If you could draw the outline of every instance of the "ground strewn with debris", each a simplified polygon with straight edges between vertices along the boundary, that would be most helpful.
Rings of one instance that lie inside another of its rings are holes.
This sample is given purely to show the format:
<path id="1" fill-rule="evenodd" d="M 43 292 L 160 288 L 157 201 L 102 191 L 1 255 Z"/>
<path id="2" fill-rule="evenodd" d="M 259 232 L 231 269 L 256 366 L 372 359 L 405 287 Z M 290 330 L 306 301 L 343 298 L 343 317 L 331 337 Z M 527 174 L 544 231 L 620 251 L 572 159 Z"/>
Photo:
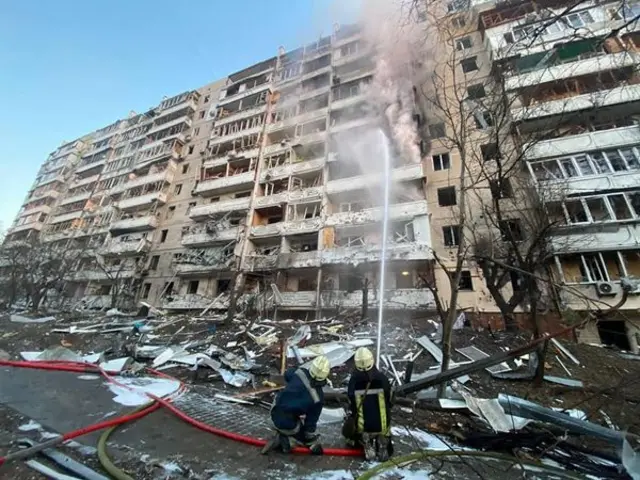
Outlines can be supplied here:
<path id="1" fill-rule="evenodd" d="M 264 439 L 268 426 L 268 407 L 281 380 L 282 342 L 288 338 L 286 366 L 309 360 L 321 348 L 328 349 L 334 365 L 330 378 L 333 389 L 345 388 L 352 365 L 350 358 L 356 346 L 375 342 L 375 325 L 354 318 L 324 319 L 317 321 L 252 321 L 239 317 L 226 326 L 221 316 L 163 315 L 159 313 L 153 318 L 138 318 L 118 314 L 53 313 L 54 319 L 31 324 L 29 315 L 0 318 L 0 357 L 16 360 L 39 355 L 80 355 L 99 354 L 99 363 L 114 366 L 109 360 L 128 357 L 122 364 L 129 375 L 143 376 L 142 368 L 149 364 L 184 382 L 191 390 L 176 401 L 176 405 L 212 403 L 196 413 L 210 423 L 229 421 L 214 412 L 229 411 L 228 417 L 250 417 L 255 413 L 253 434 Z M 353 478 L 368 467 L 360 459 L 260 456 L 257 449 L 214 437 L 185 424 L 165 412 L 156 412 L 133 424 L 124 426 L 108 443 L 119 466 L 137 478 L 251 478 L 256 468 L 264 472 L 265 478 Z M 484 369 L 453 385 L 471 398 L 494 399 L 502 392 L 559 410 L 580 412 L 581 417 L 604 427 L 640 434 L 640 360 L 601 346 L 580 345 L 563 341 L 564 346 L 580 365 L 550 343 L 546 361 L 546 375 L 583 383 L 577 388 L 546 381 L 537 387 L 529 380 L 499 380 Z M 58 378 L 68 387 L 60 391 L 48 372 L 8 368 L 0 372 L 0 379 L 6 387 L 0 390 L 0 400 L 3 410 L 1 455 L 16 448 L 11 442 L 26 434 L 17 427 L 29 419 L 19 417 L 16 410 L 39 423 L 49 419 L 49 428 L 58 432 L 93 423 L 102 415 L 115 417 L 137 404 L 126 393 L 105 385 L 99 376 L 64 374 Z M 417 401 L 400 402 L 392 409 L 399 454 L 432 447 L 491 441 L 496 451 L 532 455 L 529 448 L 521 448 L 524 434 L 541 441 L 558 432 L 551 426 L 538 429 L 538 423 L 507 437 L 496 436 L 487 423 L 458 404 L 443 409 L 428 391 L 421 391 Z M 408 360 L 414 359 L 413 378 L 437 372 L 437 359 L 415 342 L 420 337 L 437 340 L 437 324 L 428 318 L 399 319 L 386 326 L 383 365 L 389 377 L 404 380 Z M 531 334 L 479 331 L 466 327 L 455 330 L 453 340 L 453 361 L 460 364 L 471 361 L 455 349 L 473 346 L 489 355 L 516 348 L 531 341 Z M 341 446 L 338 423 L 331 417 L 345 402 L 327 401 L 329 418 L 322 431 L 327 446 Z M 487 463 L 473 459 L 469 464 L 446 460 L 433 478 L 448 478 L 466 471 L 472 477 L 477 465 Z M 598 438 L 568 436 L 571 443 L 615 454 L 615 448 Z M 12 478 L 43 478 L 20 463 L 8 467 Z M 438 469 L 434 463 L 419 462 L 409 468 L 425 475 Z M 526 371 L 527 357 L 506 362 L 510 371 Z M 71 414 L 74 407 L 88 416 L 67 422 L 58 417 Z M 36 404 L 46 397 L 49 409 L 43 413 L 41 407 L 22 404 L 31 397 Z M 97 470 L 101 469 L 93 455 L 81 456 L 82 462 Z M 409 478 L 407 471 L 396 470 L 383 478 Z M 83 440 L 87 445 L 96 444 L 97 435 Z M 229 424 L 229 430 L 246 428 L 241 423 Z M 452 392 L 452 399 L 462 402 L 459 392 Z M 47 394 L 38 400 L 39 388 Z M 485 472 L 488 478 L 497 478 L 494 473 Z M 258 390 L 267 393 L 247 395 Z M 68 449 L 76 458 L 79 452 Z"/>

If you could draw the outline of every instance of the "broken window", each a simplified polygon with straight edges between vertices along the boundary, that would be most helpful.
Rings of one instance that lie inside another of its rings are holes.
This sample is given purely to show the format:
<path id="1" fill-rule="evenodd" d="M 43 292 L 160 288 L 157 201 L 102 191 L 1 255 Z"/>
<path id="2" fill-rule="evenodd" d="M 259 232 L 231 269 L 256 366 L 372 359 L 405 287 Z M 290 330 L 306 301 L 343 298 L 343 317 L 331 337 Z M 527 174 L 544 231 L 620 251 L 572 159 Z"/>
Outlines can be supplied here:
<path id="1" fill-rule="evenodd" d="M 474 84 L 476 85 L 472 85 L 467 88 L 467 94 L 469 99 L 478 99 L 482 98 L 486 96 L 484 85 L 480 84 Z"/>
<path id="2" fill-rule="evenodd" d="M 455 41 L 456 47 L 457 50 L 460 51 L 470 49 L 472 48 L 472 41 L 470 36 L 467 36 L 460 38 Z"/>
<path id="3" fill-rule="evenodd" d="M 476 128 L 481 129 L 485 129 L 494 126 L 494 118 L 490 111 L 476 111 L 474 113 L 474 117 Z"/>
<path id="4" fill-rule="evenodd" d="M 199 281 L 197 280 L 193 280 L 189 282 L 188 287 L 187 293 L 190 294 L 197 294 L 199 285 Z"/>
<path id="5" fill-rule="evenodd" d="M 473 289 L 473 284 L 472 279 L 471 272 L 467 270 L 464 270 L 459 273 L 461 273 L 458 285 L 459 290 L 470 291 L 474 290 Z"/>
<path id="6" fill-rule="evenodd" d="M 490 144 L 481 145 L 481 151 L 482 157 L 484 161 L 489 161 L 493 160 L 498 159 L 500 154 L 497 143 L 488 143 Z"/>
<path id="7" fill-rule="evenodd" d="M 435 171 L 446 170 L 450 168 L 450 158 L 449 153 L 443 153 L 437 154 L 432 156 L 433 163 L 433 167 Z"/>
<path id="8" fill-rule="evenodd" d="M 144 283 L 143 286 L 141 294 L 141 298 L 143 299 L 147 299 L 149 295 L 151 287 L 151 283 Z"/>
<path id="9" fill-rule="evenodd" d="M 456 200 L 455 187 L 445 187 L 437 190 L 438 202 L 439 206 L 452 206 L 457 204 Z"/>
<path id="10" fill-rule="evenodd" d="M 172 218 L 175 213 L 176 208 L 175 206 L 171 206 L 167 208 L 166 219 L 168 219 Z"/>
<path id="11" fill-rule="evenodd" d="M 185 164 L 183 165 L 182 166 L 182 174 L 184 174 L 188 173 L 189 168 L 189 164 Z M 191 151 L 190 153 L 192 153 Z"/>
<path id="12" fill-rule="evenodd" d="M 517 242 L 523 240 L 523 235 L 521 227 L 521 223 L 519 219 L 512 219 L 510 220 L 504 220 L 499 222 L 499 226 L 501 237 L 503 241 L 515 241 Z"/>
<path id="13" fill-rule="evenodd" d="M 460 242 L 460 234 L 461 232 L 460 225 L 450 225 L 442 227 L 443 232 L 444 244 L 449 247 L 458 246 Z"/>
<path id="14" fill-rule="evenodd" d="M 161 231 L 160 243 L 164 243 L 166 241 L 168 234 L 168 230 L 166 229 Z"/>
<path id="15" fill-rule="evenodd" d="M 445 136 L 446 132 L 444 123 L 436 123 L 438 124 L 429 125 L 429 129 L 430 135 L 433 138 L 440 138 Z"/>
<path id="16" fill-rule="evenodd" d="M 604 198 L 600 197 L 591 197 L 586 199 L 586 203 L 592 219 L 592 221 L 601 222 L 611 220 L 611 216 L 606 204 Z"/>
<path id="17" fill-rule="evenodd" d="M 503 178 L 498 180 L 490 180 L 490 188 L 492 196 L 495 199 L 511 198 L 513 196 L 513 192 L 509 178 Z"/>
<path id="18" fill-rule="evenodd" d="M 474 56 L 467 59 L 463 59 L 460 63 L 463 72 L 465 73 L 469 73 L 478 70 L 477 59 L 478 58 Z"/>
<path id="19" fill-rule="evenodd" d="M 150 270 L 154 271 L 157 269 L 159 262 L 160 257 L 157 255 L 155 255 L 151 257 L 149 268 Z"/>
<path id="20" fill-rule="evenodd" d="M 627 201 L 623 194 L 616 194 L 614 195 L 609 195 L 607 198 L 612 209 L 615 219 L 620 220 L 625 220 L 633 218 L 633 214 Z"/>
<path id="21" fill-rule="evenodd" d="M 451 19 L 451 23 L 454 28 L 460 29 L 466 26 L 466 21 L 464 17 L 463 16 L 459 16 Z"/>

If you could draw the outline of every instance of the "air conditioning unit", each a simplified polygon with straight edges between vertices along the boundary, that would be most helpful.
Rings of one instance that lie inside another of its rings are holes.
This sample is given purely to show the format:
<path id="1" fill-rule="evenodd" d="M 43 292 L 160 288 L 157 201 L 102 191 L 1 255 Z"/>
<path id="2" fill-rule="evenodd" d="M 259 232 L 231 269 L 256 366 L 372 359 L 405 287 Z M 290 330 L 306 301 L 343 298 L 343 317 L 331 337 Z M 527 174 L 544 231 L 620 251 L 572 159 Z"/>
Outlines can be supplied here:
<path id="1" fill-rule="evenodd" d="M 596 291 L 599 297 L 600 296 L 614 296 L 616 295 L 615 286 L 613 283 L 609 282 L 600 282 L 596 283 Z"/>
<path id="2" fill-rule="evenodd" d="M 185 140 L 188 142 L 192 140 L 192 135 L 186 135 Z"/>

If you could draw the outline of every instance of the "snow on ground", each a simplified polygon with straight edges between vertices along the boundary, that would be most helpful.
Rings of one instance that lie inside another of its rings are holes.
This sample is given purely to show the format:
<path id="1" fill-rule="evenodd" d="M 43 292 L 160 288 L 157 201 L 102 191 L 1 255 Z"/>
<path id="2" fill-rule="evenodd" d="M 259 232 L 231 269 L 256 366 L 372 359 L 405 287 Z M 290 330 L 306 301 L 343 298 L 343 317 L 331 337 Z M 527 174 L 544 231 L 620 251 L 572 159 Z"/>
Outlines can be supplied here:
<path id="1" fill-rule="evenodd" d="M 408 428 L 406 427 L 395 426 L 391 428 L 392 436 L 399 440 L 403 441 L 403 443 L 411 443 L 417 448 L 427 448 L 431 450 L 450 450 L 452 447 L 446 443 L 441 438 L 434 434 L 429 433 L 419 429 Z"/>
<path id="2" fill-rule="evenodd" d="M 152 394 L 158 397 L 163 397 L 175 393 L 179 389 L 180 385 L 178 381 L 166 379 L 146 377 L 138 377 L 134 378 L 122 377 L 115 377 L 115 381 L 122 385 L 118 385 L 108 382 L 105 383 L 115 396 L 113 400 L 116 402 L 126 406 L 140 406 L 152 400 L 146 393 Z"/>
<path id="3" fill-rule="evenodd" d="M 31 419 L 28 423 L 18 426 L 18 430 L 25 432 L 33 431 L 35 430 L 39 430 L 42 428 L 40 424 L 32 420 Z"/>

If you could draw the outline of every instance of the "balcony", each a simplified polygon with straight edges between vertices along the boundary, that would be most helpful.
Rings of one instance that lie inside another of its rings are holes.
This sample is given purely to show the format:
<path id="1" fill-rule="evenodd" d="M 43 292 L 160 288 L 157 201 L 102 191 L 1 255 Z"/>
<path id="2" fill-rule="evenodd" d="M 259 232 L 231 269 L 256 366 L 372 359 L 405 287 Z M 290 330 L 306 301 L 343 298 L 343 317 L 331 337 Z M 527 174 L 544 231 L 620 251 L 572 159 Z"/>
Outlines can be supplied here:
<path id="1" fill-rule="evenodd" d="M 381 245 L 367 245 L 360 246 L 340 247 L 326 249 L 322 251 L 322 264 L 348 264 L 356 266 L 362 264 L 372 262 L 379 262 L 382 258 Z M 392 243 L 387 246 L 387 260 L 402 260 L 406 261 L 415 260 L 429 260 L 433 259 L 433 252 L 429 245 L 412 242 L 410 243 Z"/>
<path id="2" fill-rule="evenodd" d="M 215 127 L 220 126 L 240 120 L 258 115 L 266 111 L 267 107 L 266 102 L 261 105 L 250 108 L 244 109 L 238 111 L 226 113 L 225 116 L 215 119 Z"/>
<path id="3" fill-rule="evenodd" d="M 187 109 L 193 112 L 197 109 L 197 100 L 195 96 L 191 95 L 189 96 L 185 96 L 184 100 L 160 111 L 160 112 L 156 118 L 161 118 L 168 115 L 178 112 L 184 109 Z"/>
<path id="4" fill-rule="evenodd" d="M 298 292 L 280 292 L 275 295 L 274 301 L 277 306 L 287 308 L 306 308 L 315 307 L 317 299 L 317 293 L 314 291 L 300 291 Z"/>
<path id="5" fill-rule="evenodd" d="M 7 235 L 19 232 L 24 231 L 32 230 L 41 231 L 45 223 L 39 221 L 35 221 L 20 225 L 12 226 L 6 233 Z"/>
<path id="6" fill-rule="evenodd" d="M 237 93 L 218 100 L 218 106 L 222 106 L 237 100 L 265 91 L 271 92 L 271 85 L 269 81 L 251 88 Z"/>
<path id="7" fill-rule="evenodd" d="M 282 192 L 274 195 L 255 197 L 254 202 L 255 208 L 263 208 L 271 206 L 281 205 L 285 203 L 303 203 L 317 201 L 321 200 L 323 195 L 323 187 L 313 187 L 305 189 Z"/>
<path id="8" fill-rule="evenodd" d="M 212 132 L 209 143 L 211 146 L 228 142 L 247 136 L 261 134 L 264 125 L 259 125 L 254 127 L 241 130 L 235 132 L 222 135 L 216 135 L 215 132 Z"/>
<path id="9" fill-rule="evenodd" d="M 224 200 L 200 206 L 194 207 L 190 210 L 189 215 L 190 218 L 197 221 L 206 219 L 213 216 L 233 211 L 237 211 L 248 210 L 251 201 L 250 197 L 243 197 L 234 199 Z"/>
<path id="10" fill-rule="evenodd" d="M 520 89 L 532 86 L 590 74 L 628 67 L 638 64 L 640 61 L 639 55 L 634 52 L 619 52 L 571 62 L 553 66 L 546 66 L 538 70 L 512 76 L 506 79 L 505 88 L 508 91 Z"/>
<path id="11" fill-rule="evenodd" d="M 268 180 L 270 181 L 288 177 L 294 175 L 299 175 L 319 171 L 324 167 L 325 161 L 323 157 L 316 159 L 296 162 L 268 169 L 262 172 L 260 176 L 260 181 L 263 182 Z"/>
<path id="12" fill-rule="evenodd" d="M 277 236 L 281 235 L 281 230 L 282 222 L 278 223 L 263 225 L 259 225 L 251 227 L 251 236 L 255 238 L 263 238 L 273 236 Z"/>
<path id="13" fill-rule="evenodd" d="M 123 219 L 113 222 L 110 226 L 109 230 L 112 232 L 116 232 L 120 234 L 132 232 L 138 232 L 156 229 L 158 225 L 158 219 L 154 214 L 140 217 Z"/>
<path id="14" fill-rule="evenodd" d="M 150 135 L 178 125 L 185 124 L 187 128 L 191 128 L 192 124 L 192 119 L 185 115 L 176 119 L 159 124 L 155 124 L 145 135 Z"/>
<path id="15" fill-rule="evenodd" d="M 43 192 L 37 194 L 33 194 L 33 192 L 31 195 L 28 199 L 28 201 L 34 201 L 40 199 L 48 198 L 57 199 L 61 194 L 58 190 L 52 189 L 50 189 Z"/>
<path id="16" fill-rule="evenodd" d="M 167 200 L 167 194 L 162 191 L 158 191 L 133 197 L 129 197 L 119 201 L 117 204 L 117 208 L 122 211 L 130 211 L 149 207 L 155 203 L 164 204 Z"/>
<path id="17" fill-rule="evenodd" d="M 596 251 L 610 251 L 640 248 L 640 225 L 636 224 L 609 224 L 611 225 L 595 226 L 578 228 L 565 231 L 558 231 L 551 239 L 551 244 L 553 252 L 557 254 L 564 253 L 572 253 Z M 593 231 L 589 232 L 590 227 Z"/>
<path id="18" fill-rule="evenodd" d="M 106 271 L 99 268 L 86 269 L 78 271 L 71 275 L 71 279 L 77 281 L 84 281 L 107 282 L 107 283 L 135 277 L 137 273 L 134 267 L 122 266 L 124 267 L 115 267 Z"/>
<path id="19" fill-rule="evenodd" d="M 427 289 L 392 289 L 384 291 L 384 309 L 410 310 L 427 309 L 435 308 L 435 304 L 433 294 Z M 361 308 L 362 304 L 362 291 L 349 293 L 345 291 L 322 291 L 320 297 L 322 308 Z M 379 305 L 378 293 L 377 289 L 369 289 L 368 296 L 368 306 L 375 308 Z"/>
<path id="20" fill-rule="evenodd" d="M 640 145 L 640 125 L 633 125 L 628 127 L 613 128 L 609 130 L 601 130 L 597 132 L 584 133 L 567 137 L 554 138 L 550 140 L 542 140 L 529 144 L 523 146 L 524 154 L 524 158 L 528 160 L 535 160 L 544 158 L 561 157 L 597 150 L 605 150 L 611 148 L 617 148 L 635 145 Z"/>
<path id="21" fill-rule="evenodd" d="M 70 187 L 71 188 L 77 188 L 88 185 L 97 181 L 102 178 L 100 174 L 97 174 L 92 176 L 81 179 L 77 179 L 71 182 Z"/>
<path id="22" fill-rule="evenodd" d="M 166 139 L 162 139 L 164 140 L 151 143 L 142 147 L 138 153 L 136 160 L 136 166 L 139 167 L 142 165 L 166 158 L 171 158 L 177 161 L 180 157 L 180 153 L 175 148 L 175 144 L 172 142 L 168 143 L 164 143 Z"/>
<path id="23" fill-rule="evenodd" d="M 282 253 L 278 255 L 277 268 L 281 269 L 300 268 L 316 268 L 321 266 L 321 256 L 319 251 L 309 251 L 307 252 L 296 252 Z"/>
<path id="24" fill-rule="evenodd" d="M 83 215 L 83 209 L 79 208 L 78 210 L 68 213 L 52 216 L 50 222 L 51 224 L 55 224 L 73 220 L 79 218 Z"/>
<path id="25" fill-rule="evenodd" d="M 383 207 L 375 207 L 356 212 L 342 212 L 329 215 L 326 220 L 326 226 L 343 226 L 364 224 L 381 222 L 383 219 Z M 420 201 L 403 203 L 389 206 L 389 221 L 405 221 L 412 220 L 414 217 L 428 214 L 428 206 L 425 199 Z"/>
<path id="26" fill-rule="evenodd" d="M 246 257 L 246 262 L 247 268 L 251 271 L 256 271 L 273 270 L 277 268 L 278 259 L 278 255 L 250 255 Z"/>
<path id="27" fill-rule="evenodd" d="M 332 112 L 335 111 L 353 106 L 361 103 L 365 101 L 366 97 L 363 93 L 355 95 L 349 97 L 331 101 L 331 105 L 330 107 Z"/>
<path id="28" fill-rule="evenodd" d="M 41 205 L 35 206 L 24 210 L 20 212 L 19 216 L 26 216 L 31 215 L 37 213 L 42 213 L 49 214 L 53 208 L 49 205 L 43 204 Z"/>
<path id="29" fill-rule="evenodd" d="M 368 126 L 372 126 L 377 125 L 378 121 L 377 117 L 366 117 L 352 120 L 348 120 L 337 123 L 331 125 L 331 132 L 336 133 L 343 132 L 349 130 L 363 127 Z"/>
<path id="30" fill-rule="evenodd" d="M 233 154 L 228 154 L 223 156 L 210 158 L 203 162 L 203 166 L 205 169 L 209 168 L 222 166 L 227 164 L 231 160 L 243 158 L 249 159 L 258 157 L 259 153 L 259 148 L 250 148 L 252 149 L 243 150 L 236 152 Z"/>
<path id="31" fill-rule="evenodd" d="M 54 175 L 45 175 L 42 179 L 38 181 L 37 179 L 33 186 L 34 187 L 39 187 L 53 182 L 57 182 L 64 183 L 65 181 L 64 174 L 63 176 L 60 172 L 56 172 L 58 173 Z"/>
<path id="32" fill-rule="evenodd" d="M 298 82 L 303 82 L 307 80 L 323 74 L 329 73 L 333 70 L 331 65 L 327 65 L 327 66 L 314 70 L 308 73 L 302 75 L 298 77 Z"/>
<path id="33" fill-rule="evenodd" d="M 254 185 L 255 171 L 250 171 L 235 175 L 200 181 L 194 189 L 194 194 L 199 195 L 213 195 L 240 189 L 243 187 L 250 187 Z"/>
<path id="34" fill-rule="evenodd" d="M 625 171 L 623 172 L 610 173 L 557 180 L 539 181 L 542 195 L 543 194 L 545 201 L 562 201 L 567 195 L 578 194 L 584 194 L 586 192 L 594 192 L 620 190 L 636 188 L 640 185 L 640 171 Z"/>
<path id="35" fill-rule="evenodd" d="M 124 189 L 128 190 L 132 188 L 147 184 L 159 182 L 170 183 L 173 181 L 175 174 L 176 168 L 174 163 L 163 171 L 151 174 L 143 175 L 128 181 L 124 184 Z"/>
<path id="36" fill-rule="evenodd" d="M 339 67 L 347 64 L 353 61 L 357 60 L 366 56 L 372 56 L 374 52 L 371 47 L 366 47 L 358 50 L 357 52 L 343 56 L 339 56 L 335 55 L 332 60 L 332 65 L 335 67 Z"/>
<path id="37" fill-rule="evenodd" d="M 323 219 L 319 217 L 315 218 L 302 220 L 296 220 L 284 222 L 281 223 L 281 231 L 283 235 L 292 235 L 317 232 L 323 225 Z"/>
<path id="38" fill-rule="evenodd" d="M 93 170 L 97 168 L 102 168 L 105 164 L 107 160 L 107 156 L 106 155 L 103 159 L 92 163 L 81 165 L 78 166 L 75 171 L 76 174 L 80 174 L 89 171 Z"/>
<path id="39" fill-rule="evenodd" d="M 268 131 L 271 132 L 277 131 L 286 128 L 292 128 L 299 124 L 303 124 L 312 121 L 326 118 L 329 111 L 328 107 L 322 108 L 307 112 L 298 114 L 285 120 L 269 124 L 268 127 Z"/>
<path id="40" fill-rule="evenodd" d="M 176 274 L 180 276 L 205 276 L 209 275 L 213 272 L 230 270 L 230 265 L 224 262 L 221 262 L 210 265 L 201 265 L 186 263 L 176 263 L 174 266 Z"/>
<path id="41" fill-rule="evenodd" d="M 70 196 L 64 198 L 59 204 L 59 206 L 62 206 L 75 203 L 78 202 L 87 200 L 91 197 L 92 193 L 91 191 L 86 191 L 81 193 L 80 193 Z"/>
<path id="42" fill-rule="evenodd" d="M 228 243 L 237 239 L 239 231 L 238 227 L 231 228 L 214 232 L 208 232 L 190 233 L 186 234 L 182 237 L 181 244 L 186 247 L 200 247 L 211 246 L 220 243 Z"/>
<path id="43" fill-rule="evenodd" d="M 326 190 L 328 195 L 336 194 L 349 191 L 370 189 L 381 184 L 383 178 L 383 174 L 375 174 L 371 175 L 363 175 L 328 181 L 326 185 Z M 400 166 L 392 170 L 391 181 L 395 183 L 406 181 L 420 180 L 425 177 L 422 163 Z"/>
<path id="44" fill-rule="evenodd" d="M 550 101 L 537 103 L 531 106 L 514 108 L 511 111 L 514 121 L 520 122 L 558 115 L 565 115 L 571 112 L 595 109 L 621 104 L 640 101 L 640 84 L 627 85 L 607 90 Z"/>
<path id="45" fill-rule="evenodd" d="M 99 250 L 102 255 L 122 256 L 131 255 L 135 255 L 148 252 L 151 246 L 151 242 L 148 240 L 143 238 L 134 240 L 122 241 L 118 241 L 116 237 L 110 243 L 110 244 Z"/>

